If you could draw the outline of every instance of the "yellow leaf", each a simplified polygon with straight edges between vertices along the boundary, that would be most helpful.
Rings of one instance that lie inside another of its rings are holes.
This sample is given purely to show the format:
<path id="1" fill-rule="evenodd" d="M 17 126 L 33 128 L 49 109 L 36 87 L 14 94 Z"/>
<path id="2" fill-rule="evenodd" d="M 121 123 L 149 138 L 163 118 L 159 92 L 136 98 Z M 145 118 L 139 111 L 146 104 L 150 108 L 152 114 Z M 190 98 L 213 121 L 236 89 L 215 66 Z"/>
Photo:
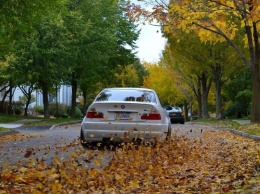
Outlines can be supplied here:
<path id="1" fill-rule="evenodd" d="M 130 182 L 130 186 L 133 187 L 139 187 L 139 184 L 137 180 L 133 180 L 131 181 Z"/>
<path id="2" fill-rule="evenodd" d="M 116 174 L 115 177 L 116 180 L 121 180 L 122 179 L 120 175 L 118 174 Z"/>
<path id="3" fill-rule="evenodd" d="M 54 183 L 52 186 L 52 194 L 59 194 L 62 188 L 62 185 L 58 183 Z"/>

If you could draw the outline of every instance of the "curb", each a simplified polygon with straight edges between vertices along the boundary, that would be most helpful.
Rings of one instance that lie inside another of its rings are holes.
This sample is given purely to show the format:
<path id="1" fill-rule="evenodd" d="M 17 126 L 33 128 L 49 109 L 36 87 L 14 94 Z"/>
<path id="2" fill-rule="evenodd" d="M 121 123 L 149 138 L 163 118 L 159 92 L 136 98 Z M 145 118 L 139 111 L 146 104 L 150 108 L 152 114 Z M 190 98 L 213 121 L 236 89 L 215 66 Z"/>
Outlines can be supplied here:
<path id="1" fill-rule="evenodd" d="M 78 124 L 79 122 L 79 124 L 83 121 L 81 120 L 78 121 L 66 122 L 56 124 L 52 126 L 49 130 L 52 130 L 57 127 L 67 125 L 74 124 Z"/>
<path id="2" fill-rule="evenodd" d="M 50 127 L 48 130 L 52 130 L 57 127 L 66 125 L 75 124 L 79 124 L 83 121 L 82 120 L 78 120 L 78 121 L 65 122 L 56 124 Z M 6 131 L 0 132 L 0 136 L 2 136 L 16 134 L 21 133 L 17 131 L 16 132 L 16 128 L 11 128 L 13 129 L 10 129 Z"/>
<path id="3" fill-rule="evenodd" d="M 246 138 L 252 139 L 256 141 L 260 141 L 260 136 L 254 135 L 247 133 L 234 129 L 226 127 L 216 127 L 209 123 L 197 122 L 192 122 L 192 124 L 196 124 L 196 123 L 200 124 L 209 125 L 215 128 L 219 128 L 221 130 L 227 130 L 237 135 L 239 135 Z"/>
<path id="4" fill-rule="evenodd" d="M 234 129 L 230 129 L 228 128 L 226 129 L 233 133 L 241 136 L 247 138 L 252 139 L 256 141 L 260 141 L 260 136 L 250 134 L 240 131 Z"/>

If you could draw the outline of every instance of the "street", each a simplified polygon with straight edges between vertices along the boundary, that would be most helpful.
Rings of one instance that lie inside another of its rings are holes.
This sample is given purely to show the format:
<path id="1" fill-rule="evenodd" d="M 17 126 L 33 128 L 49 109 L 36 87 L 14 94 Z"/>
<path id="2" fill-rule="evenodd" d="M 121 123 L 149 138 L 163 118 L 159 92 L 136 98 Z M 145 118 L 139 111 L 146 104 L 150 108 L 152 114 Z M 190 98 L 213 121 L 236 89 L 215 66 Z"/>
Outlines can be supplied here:
<path id="1" fill-rule="evenodd" d="M 79 140 L 80 124 L 74 124 L 72 125 L 56 127 L 51 130 L 49 128 L 43 128 L 39 129 L 30 127 L 26 128 L 23 127 L 16 129 L 19 133 L 12 135 L 5 136 L 5 141 L 1 140 L 0 151 L 0 166 L 11 165 L 15 165 L 19 164 L 24 165 L 33 162 L 40 162 L 42 161 L 49 164 L 53 163 L 54 158 L 58 158 L 60 162 L 68 160 L 68 159 L 76 161 L 78 165 L 84 165 L 87 167 L 92 167 L 96 166 L 101 167 L 105 165 L 110 159 L 113 152 L 111 151 L 90 150 L 84 150 L 80 144 Z M 189 138 L 200 138 L 206 130 L 211 130 L 211 127 L 206 125 L 186 123 L 187 124 L 172 124 L 172 135 L 176 134 L 178 136 L 185 136 Z M 103 164 L 101 163 L 95 164 L 96 158 L 102 158 Z"/>
<path id="2" fill-rule="evenodd" d="M 241 194 L 241 189 L 248 190 L 241 184 L 246 184 L 251 193 L 258 193 L 260 180 L 256 178 L 260 173 L 259 142 L 225 131 L 223 127 L 214 127 L 210 125 L 188 122 L 184 124 L 172 124 L 172 140 L 155 146 L 142 146 L 138 147 L 130 145 L 116 150 L 94 149 L 83 149 L 79 142 L 80 124 L 56 127 L 51 130 L 47 128 L 20 128 L 18 133 L 14 133 L 10 135 L 0 136 L 1 144 L 0 148 L 1 178 L 0 190 L 10 193 L 17 191 L 24 193 L 32 193 L 37 190 L 47 193 L 65 193 L 69 191 L 75 193 L 112 193 L 116 191 L 125 191 L 129 193 L 155 193 L 155 188 L 157 192 L 170 193 L 177 190 L 184 194 L 193 191 L 197 193 L 209 193 L 227 191 Z"/>

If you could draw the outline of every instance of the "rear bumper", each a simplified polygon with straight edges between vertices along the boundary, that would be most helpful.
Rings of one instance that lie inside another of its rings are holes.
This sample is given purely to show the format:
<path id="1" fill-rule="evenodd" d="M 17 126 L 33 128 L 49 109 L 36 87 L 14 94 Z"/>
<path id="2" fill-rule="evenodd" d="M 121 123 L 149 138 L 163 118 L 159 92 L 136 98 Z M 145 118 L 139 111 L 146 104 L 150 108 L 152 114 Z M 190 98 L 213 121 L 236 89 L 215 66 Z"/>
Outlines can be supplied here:
<path id="1" fill-rule="evenodd" d="M 106 122 L 86 122 L 81 124 L 82 133 L 83 137 L 86 142 L 106 142 L 109 140 L 115 142 L 126 142 L 141 139 L 144 141 L 152 142 L 159 141 L 164 141 L 166 138 L 169 126 L 167 125 L 169 124 L 160 124 L 130 123 Z"/>
<path id="2" fill-rule="evenodd" d="M 186 120 L 182 117 L 170 117 L 171 123 L 184 123 L 185 121 Z"/>

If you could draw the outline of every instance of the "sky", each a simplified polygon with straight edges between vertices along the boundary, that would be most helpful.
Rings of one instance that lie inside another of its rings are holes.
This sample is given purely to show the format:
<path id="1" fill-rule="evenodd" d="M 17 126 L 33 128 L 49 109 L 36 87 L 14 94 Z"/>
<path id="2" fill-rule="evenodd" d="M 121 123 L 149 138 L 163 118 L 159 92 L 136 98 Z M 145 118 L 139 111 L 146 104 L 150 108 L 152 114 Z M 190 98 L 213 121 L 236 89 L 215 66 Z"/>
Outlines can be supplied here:
<path id="1" fill-rule="evenodd" d="M 141 62 L 144 61 L 152 63 L 154 63 L 158 62 L 161 56 L 162 51 L 164 48 L 166 41 L 167 40 L 163 38 L 161 33 L 160 26 L 157 26 L 149 25 L 147 21 L 145 25 L 141 24 L 139 24 L 139 29 L 141 29 L 140 33 L 139 38 L 136 42 L 137 47 L 138 47 L 135 51 L 137 52 L 137 56 L 140 60 Z M 140 5 L 144 6 L 144 5 L 141 1 L 135 0 L 131 0 L 131 2 Z M 145 5 L 146 9 L 152 9 L 152 7 L 148 5 Z"/>
<path id="2" fill-rule="evenodd" d="M 141 34 L 140 32 L 139 38 L 136 43 L 136 44 L 138 48 L 136 49 L 137 55 L 140 60 L 140 61 L 144 61 L 152 63 L 154 63 L 158 62 L 161 56 L 162 51 L 164 48 L 166 41 L 162 36 L 159 26 L 153 26 L 148 24 L 144 25 L 140 24 L 139 27 L 141 30 Z"/>

